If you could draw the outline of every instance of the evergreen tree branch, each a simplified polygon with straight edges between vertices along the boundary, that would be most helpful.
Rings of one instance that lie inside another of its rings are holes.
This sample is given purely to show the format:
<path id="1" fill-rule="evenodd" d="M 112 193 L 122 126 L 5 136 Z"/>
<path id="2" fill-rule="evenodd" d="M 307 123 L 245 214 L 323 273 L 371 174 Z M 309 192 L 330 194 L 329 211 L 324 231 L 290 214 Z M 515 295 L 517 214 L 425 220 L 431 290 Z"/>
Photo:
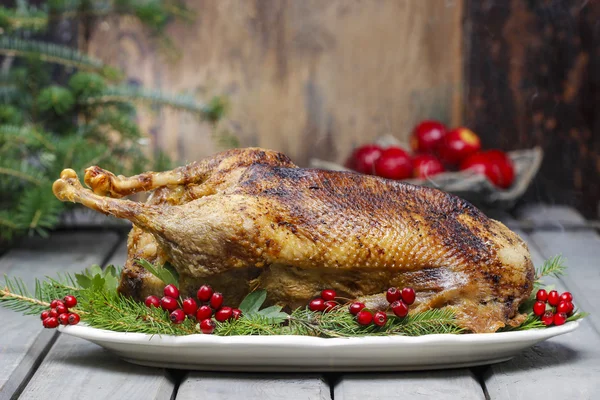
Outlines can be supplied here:
<path id="1" fill-rule="evenodd" d="M 32 9 L 27 9 L 23 10 L 19 9 L 13 9 L 0 6 L 0 26 L 7 32 L 13 32 L 18 30 L 39 31 L 45 30 L 47 28 L 48 20 L 48 15 L 44 11 Z"/>
<path id="2" fill-rule="evenodd" d="M 113 69 L 104 65 L 100 60 L 81 53 L 74 49 L 68 47 L 55 44 L 7 36 L 0 36 L 0 55 L 22 57 L 36 57 L 43 61 L 87 71 L 94 71 L 113 78 L 117 75 Z"/>
<path id="3" fill-rule="evenodd" d="M 223 104 L 215 102 L 207 105 L 198 104 L 191 96 L 179 95 L 174 96 L 166 95 L 160 91 L 126 86 L 110 87 L 100 94 L 87 97 L 80 100 L 83 104 L 90 105 L 104 105 L 112 103 L 127 102 L 133 102 L 140 103 L 151 106 L 156 105 L 169 107 L 178 110 L 199 114 L 204 118 L 214 120 L 215 109 Z M 217 120 L 222 115 L 219 114 Z"/>
<path id="4" fill-rule="evenodd" d="M 0 175 L 6 175 L 18 178 L 19 179 L 27 181 L 36 185 L 40 185 L 42 184 L 42 180 L 38 179 L 37 177 L 33 176 L 21 171 L 9 168 L 0 167 Z"/>

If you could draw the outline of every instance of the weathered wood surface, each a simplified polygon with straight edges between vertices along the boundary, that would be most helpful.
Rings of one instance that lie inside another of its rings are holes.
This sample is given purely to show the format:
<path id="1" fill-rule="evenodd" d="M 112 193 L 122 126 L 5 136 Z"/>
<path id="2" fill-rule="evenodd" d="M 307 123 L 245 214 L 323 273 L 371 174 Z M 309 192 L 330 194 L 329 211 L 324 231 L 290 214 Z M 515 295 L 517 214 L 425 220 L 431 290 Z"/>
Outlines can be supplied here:
<path id="1" fill-rule="evenodd" d="M 340 400 L 387 399 L 439 399 L 443 400 L 462 399 L 485 399 L 483 389 L 470 369 L 457 369 L 449 370 L 418 372 L 388 373 L 354 374 L 343 375 L 334 388 L 334 399 Z"/>
<path id="2" fill-rule="evenodd" d="M 57 384 L 56 377 L 67 371 L 76 369 L 77 374 L 69 374 L 69 385 L 61 387 L 61 398 L 84 399 L 90 398 L 99 399 L 164 399 L 169 400 L 174 392 L 175 383 L 165 369 L 144 367 L 128 363 L 107 352 L 97 345 L 84 340 L 61 334 L 54 344 L 33 376 L 20 398 L 25 399 L 38 399 L 43 398 L 45 393 L 51 392 Z M 126 249 L 124 238 L 122 242 L 106 264 L 123 265 L 126 257 Z"/>
<path id="3" fill-rule="evenodd" d="M 331 400 L 329 385 L 319 376 L 258 374 L 227 374 L 193 372 L 187 375 L 181 384 L 177 393 L 176 400 L 188 400 L 197 399 L 201 396 L 216 400 L 240 399 L 251 400 L 277 400 L 281 399 L 292 400 Z"/>
<path id="4" fill-rule="evenodd" d="M 537 145 L 544 147 L 545 159 L 533 189 L 527 198 L 531 202 L 547 201 L 573 205 L 590 217 L 597 217 L 600 198 L 600 94 L 599 90 L 600 34 L 596 24 L 600 18 L 600 2 L 585 0 L 555 0 L 549 1 L 509 0 L 465 1 L 465 36 L 467 52 L 464 57 L 465 77 L 465 123 L 481 135 L 484 146 L 491 146 L 505 149 L 530 148 Z"/>
<path id="5" fill-rule="evenodd" d="M 194 24 L 177 23 L 169 25 L 168 32 L 182 54 L 179 63 L 169 63 L 147 39 L 148 35 L 129 21 L 111 21 L 103 25 L 89 44 L 92 54 L 124 68 L 131 81 L 168 91 L 197 94 L 199 99 L 207 99 L 216 94 L 227 96 L 231 106 L 227 121 L 216 130 L 226 129 L 238 136 L 242 146 L 257 145 L 283 151 L 299 164 L 306 165 L 310 156 L 341 162 L 354 146 L 374 139 L 389 132 L 404 140 L 414 124 L 421 119 L 434 117 L 453 124 L 460 123 L 462 103 L 462 1 L 418 0 L 364 2 L 341 0 L 320 1 L 240 0 L 190 1 L 186 3 L 196 11 L 197 17 Z M 154 115 L 142 114 L 140 121 L 157 146 L 182 161 L 195 160 L 215 151 L 211 128 L 179 113 L 164 111 Z"/>
<path id="6" fill-rule="evenodd" d="M 46 276 L 54 276 L 59 271 L 77 272 L 90 265 L 102 263 L 116 244 L 117 235 L 113 233 L 57 233 L 47 240 L 39 238 L 29 239 L 0 258 L 0 276 L 6 274 L 15 277 L 22 277 L 29 288 L 33 289 L 34 279 Z M 0 398 L 10 398 L 29 375 L 31 371 L 45 354 L 46 348 L 54 338 L 56 331 L 44 330 L 38 317 L 25 317 L 20 314 L 0 307 L 0 319 L 2 327 L 0 338 Z"/>
<path id="7" fill-rule="evenodd" d="M 597 378 L 600 374 L 600 336 L 588 316 L 577 331 L 567 335 L 554 338 L 537 345 L 510 361 L 489 366 L 484 375 L 484 382 L 490 399 L 560 399 L 564 398 L 593 399 L 600 397 L 600 382 Z M 539 266 L 546 259 L 553 256 L 558 252 L 568 252 L 574 242 L 583 239 L 571 237 L 575 232 L 535 232 L 529 235 L 521 231 L 516 231 L 529 243 L 534 265 Z M 568 221 L 570 216 L 573 223 L 578 215 L 571 209 L 560 207 L 532 207 L 522 215 L 537 220 L 543 215 Z M 583 307 L 582 301 L 587 295 L 568 282 L 558 281 L 556 287 L 558 291 L 570 290 L 574 295 L 576 305 Z M 560 237 L 560 241 L 553 243 L 553 247 L 547 247 L 546 239 L 539 236 Z M 576 269 L 573 262 L 568 262 L 570 276 Z M 594 237 L 594 231 L 587 231 L 582 235 Z M 597 269 L 596 273 L 595 284 L 600 284 Z M 591 253 L 583 251 L 582 256 L 589 257 Z M 581 279 L 575 278 L 578 285 Z M 506 222 L 511 222 L 505 218 L 501 219 Z"/>

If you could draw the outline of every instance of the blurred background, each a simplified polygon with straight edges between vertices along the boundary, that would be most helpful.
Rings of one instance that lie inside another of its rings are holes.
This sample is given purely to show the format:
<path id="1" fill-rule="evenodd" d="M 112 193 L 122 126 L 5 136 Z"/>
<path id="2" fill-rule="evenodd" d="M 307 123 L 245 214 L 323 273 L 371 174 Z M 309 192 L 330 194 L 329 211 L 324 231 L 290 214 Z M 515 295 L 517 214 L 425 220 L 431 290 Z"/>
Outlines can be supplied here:
<path id="1" fill-rule="evenodd" d="M 49 188 L 63 167 L 84 168 L 95 163 L 118 174 L 164 169 L 203 158 L 229 147 L 259 146 L 285 152 L 299 166 L 310 166 L 313 159 L 344 165 L 356 148 L 385 138 L 408 144 L 416 126 L 424 120 L 438 120 L 448 128 L 465 127 L 479 136 L 482 149 L 529 150 L 538 147 L 544 155 L 541 165 L 533 165 L 527 153 L 515 179 L 524 189 L 499 206 L 508 209 L 530 201 L 572 205 L 590 219 L 597 219 L 600 192 L 600 0 L 281 0 L 113 1 L 59 0 L 55 1 L 0 1 L 0 80 L 0 235 L 5 244 L 28 232 L 44 234 L 60 222 L 65 205 L 55 201 Z"/>

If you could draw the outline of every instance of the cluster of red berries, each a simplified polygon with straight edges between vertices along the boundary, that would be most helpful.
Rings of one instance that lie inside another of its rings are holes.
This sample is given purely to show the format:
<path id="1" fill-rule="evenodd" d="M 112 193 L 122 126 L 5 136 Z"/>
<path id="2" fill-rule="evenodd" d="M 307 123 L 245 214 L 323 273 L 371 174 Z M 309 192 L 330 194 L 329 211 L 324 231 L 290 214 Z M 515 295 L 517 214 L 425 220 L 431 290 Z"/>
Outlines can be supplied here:
<path id="1" fill-rule="evenodd" d="M 533 307 L 533 313 L 541 318 L 542 323 L 547 326 L 554 324 L 558 326 L 564 324 L 569 316 L 570 316 L 574 313 L 573 297 L 570 292 L 565 292 L 560 294 L 555 290 L 548 292 L 541 288 L 536 294 L 536 302 Z M 548 304 L 551 309 L 546 309 Z"/>
<path id="2" fill-rule="evenodd" d="M 197 292 L 197 298 L 200 302 L 200 306 L 193 298 L 188 298 L 181 300 L 178 288 L 174 284 L 170 284 L 164 287 L 164 296 L 160 299 L 156 296 L 148 296 L 145 300 L 146 307 L 160 307 L 170 313 L 169 318 L 175 324 L 183 323 L 186 317 L 190 319 L 194 319 L 200 323 L 200 330 L 205 334 L 212 334 L 216 326 L 212 319 L 213 315 L 216 320 L 220 322 L 224 322 L 231 319 L 238 319 L 242 314 L 241 310 L 223 305 L 223 297 L 222 293 L 214 291 L 210 286 L 206 285 L 201 286 Z"/>
<path id="3" fill-rule="evenodd" d="M 69 312 L 69 308 L 74 308 L 77 304 L 77 300 L 75 296 L 67 295 L 62 300 L 56 299 L 50 303 L 50 310 L 43 311 L 40 316 L 44 327 L 50 329 L 55 328 L 59 325 L 77 325 L 80 321 L 80 317 L 77 313 Z"/>
<path id="4" fill-rule="evenodd" d="M 339 304 L 335 300 L 337 296 L 335 290 L 331 289 L 326 289 L 321 292 L 321 297 L 313 299 L 309 304 L 309 309 L 314 312 L 327 312 L 331 310 Z"/>
<path id="5" fill-rule="evenodd" d="M 386 297 L 391 309 L 396 316 L 402 318 L 408 314 L 409 306 L 414 303 L 416 296 L 414 289 L 410 288 L 405 288 L 401 290 L 393 287 L 387 290 Z M 388 317 L 385 311 L 379 311 L 373 312 L 367 309 L 365 304 L 361 302 L 352 302 L 349 307 L 349 312 L 356 317 L 357 322 L 361 325 L 367 325 L 374 324 L 381 327 L 385 325 Z M 335 301 L 336 297 L 336 292 L 331 289 L 326 289 L 321 292 L 321 297 L 312 300 L 309 304 L 309 309 L 315 312 L 319 311 L 323 312 L 327 312 L 333 309 L 338 303 Z"/>

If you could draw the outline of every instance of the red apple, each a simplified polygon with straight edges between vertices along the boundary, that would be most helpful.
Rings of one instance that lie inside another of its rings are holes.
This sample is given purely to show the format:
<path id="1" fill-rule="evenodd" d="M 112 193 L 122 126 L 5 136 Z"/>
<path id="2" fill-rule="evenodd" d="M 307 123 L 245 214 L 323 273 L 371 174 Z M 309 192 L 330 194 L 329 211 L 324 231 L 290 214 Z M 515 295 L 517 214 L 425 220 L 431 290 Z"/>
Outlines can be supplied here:
<path id="1" fill-rule="evenodd" d="M 425 153 L 435 153 L 442 142 L 447 132 L 447 128 L 441 122 L 430 120 L 426 120 L 419 123 L 413 130 L 411 140 L 411 146 L 414 152 Z"/>
<path id="2" fill-rule="evenodd" d="M 375 163 L 375 171 L 377 175 L 385 178 L 398 180 L 405 179 L 412 177 L 412 173 L 413 169 L 411 157 L 406 151 L 398 147 L 390 147 L 382 151 L 380 158 Z"/>
<path id="3" fill-rule="evenodd" d="M 345 164 L 347 168 L 349 168 L 361 173 L 366 174 L 374 174 L 374 164 L 377 159 L 381 156 L 382 150 L 379 146 L 371 144 L 367 144 L 355 149 Z"/>
<path id="4" fill-rule="evenodd" d="M 444 167 L 437 157 L 429 154 L 421 154 L 413 157 L 413 177 L 421 179 L 428 179 L 428 178 L 445 171 Z"/>
<path id="5" fill-rule="evenodd" d="M 489 150 L 484 152 L 487 156 L 493 162 L 498 166 L 500 173 L 500 179 L 496 182 L 493 183 L 500 188 L 506 189 L 510 187 L 514 181 L 515 175 L 514 166 L 512 161 L 508 155 L 504 152 L 500 150 Z"/>
<path id="6" fill-rule="evenodd" d="M 481 142 L 479 138 L 475 133 L 468 129 L 463 127 L 460 127 L 448 132 L 439 148 L 439 154 L 442 161 L 447 164 L 454 165 L 458 165 L 468 157 L 481 149 Z"/>
<path id="7" fill-rule="evenodd" d="M 514 170 L 511 159 L 504 153 L 498 150 L 492 150 L 484 152 L 480 152 L 472 155 L 462 162 L 460 168 L 462 170 L 468 170 L 485 175 L 496 186 L 505 189 L 511 186 L 514 180 Z"/>

